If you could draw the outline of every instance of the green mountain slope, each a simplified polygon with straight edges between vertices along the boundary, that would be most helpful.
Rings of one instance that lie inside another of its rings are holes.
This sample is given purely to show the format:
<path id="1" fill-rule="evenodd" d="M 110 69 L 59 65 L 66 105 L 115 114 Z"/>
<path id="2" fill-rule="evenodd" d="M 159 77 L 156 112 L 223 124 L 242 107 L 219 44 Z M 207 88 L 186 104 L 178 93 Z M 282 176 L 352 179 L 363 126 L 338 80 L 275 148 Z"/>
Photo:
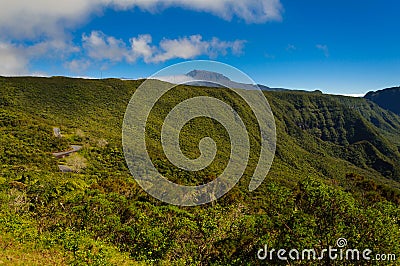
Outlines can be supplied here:
<path id="1" fill-rule="evenodd" d="M 370 100 L 376 103 L 382 107 L 395 113 L 399 115 L 400 115 L 400 87 L 395 87 L 386 89 L 373 92 L 375 91 L 368 92 L 365 96 L 365 98 Z"/>
<path id="2" fill-rule="evenodd" d="M 303 140 L 312 136 L 322 140 L 323 150 L 336 158 L 348 161 L 359 167 L 366 168 L 372 168 L 388 178 L 399 180 L 400 160 L 398 147 L 400 127 L 400 117 L 383 110 L 376 105 L 367 102 L 363 99 L 338 96 L 291 92 L 273 93 L 275 98 L 281 99 L 280 106 L 276 106 L 273 110 L 284 110 L 280 117 L 279 111 L 274 112 L 280 121 L 285 121 L 287 133 L 295 138 Z M 309 143 L 314 141 L 308 140 L 303 147 L 307 149 Z"/>
<path id="3" fill-rule="evenodd" d="M 206 119 L 197 119 L 184 128 L 181 137 L 182 151 L 192 158 L 199 156 L 198 145 L 200 139 L 206 136 L 213 137 L 219 147 L 215 161 L 207 168 L 194 174 L 183 171 L 170 164 L 163 153 L 159 142 L 162 119 L 175 104 L 193 96 L 204 95 L 215 97 L 229 103 L 240 114 L 248 129 L 251 145 L 251 157 L 244 176 L 232 190 L 213 204 L 190 208 L 181 208 L 164 204 L 147 195 L 134 181 L 126 166 L 121 143 L 121 127 L 126 106 L 141 81 L 99 80 L 57 78 L 0 78 L 0 229 L 1 258 L 7 258 L 10 264 L 44 262 L 43 253 L 62 264 L 171 264 L 258 264 L 257 251 L 265 245 L 272 248 L 316 248 L 318 252 L 329 245 L 334 246 L 337 239 L 344 236 L 352 248 L 369 248 L 378 253 L 400 253 L 400 182 L 400 118 L 367 100 L 313 93 L 291 92 L 265 92 L 275 115 L 278 139 L 276 156 L 271 170 L 262 185 L 255 192 L 249 192 L 247 187 L 258 158 L 260 136 L 254 115 L 238 96 L 225 89 L 180 86 L 160 100 L 150 118 L 147 129 L 148 149 L 154 164 L 169 179 L 185 184 L 196 184 L 210 181 L 223 171 L 229 157 L 230 146 L 227 132 L 217 122 Z M 83 149 L 73 156 L 58 160 L 50 153 L 66 149 L 73 144 L 83 145 Z M 60 173 L 57 164 L 64 164 L 73 168 L 76 172 Z M 64 137 L 56 138 L 53 134 L 53 127 L 59 127 Z"/>

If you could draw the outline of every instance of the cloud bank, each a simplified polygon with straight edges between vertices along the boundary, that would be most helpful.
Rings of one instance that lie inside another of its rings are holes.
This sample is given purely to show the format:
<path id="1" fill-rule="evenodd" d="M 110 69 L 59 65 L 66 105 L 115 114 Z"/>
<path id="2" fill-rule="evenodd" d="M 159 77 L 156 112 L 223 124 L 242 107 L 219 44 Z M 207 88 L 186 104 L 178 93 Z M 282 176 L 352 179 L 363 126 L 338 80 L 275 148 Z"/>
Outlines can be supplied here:
<path id="1" fill-rule="evenodd" d="M 225 55 L 229 52 L 235 55 L 241 54 L 244 46 L 245 41 L 241 40 L 229 41 L 222 41 L 215 37 L 210 40 L 203 40 L 202 35 L 195 35 L 174 39 L 162 39 L 158 45 L 154 45 L 150 34 L 141 35 L 131 38 L 128 44 L 123 41 L 107 35 L 100 31 L 92 31 L 90 35 L 83 35 L 82 38 L 83 47 L 87 56 L 94 60 L 103 61 L 118 62 L 125 61 L 132 64 L 138 60 L 142 60 L 147 63 L 159 63 L 174 59 L 192 59 L 200 56 L 205 55 L 211 58 L 215 58 L 220 55 Z"/>
<path id="2" fill-rule="evenodd" d="M 43 0 L 2 0 L 0 3 L 0 33 L 10 38 L 19 39 L 25 38 L 34 39 L 38 37 L 45 36 L 58 37 L 64 34 L 66 30 L 71 29 L 86 21 L 93 15 L 101 15 L 102 11 L 107 8 L 111 8 L 117 10 L 125 10 L 137 8 L 150 12 L 158 12 L 171 7 L 178 7 L 190 10 L 209 13 L 220 17 L 224 19 L 229 20 L 236 17 L 248 23 L 263 23 L 269 21 L 281 21 L 283 8 L 279 0 L 248 0 L 244 1 L 228 0 L 71 0 L 65 1 Z"/>

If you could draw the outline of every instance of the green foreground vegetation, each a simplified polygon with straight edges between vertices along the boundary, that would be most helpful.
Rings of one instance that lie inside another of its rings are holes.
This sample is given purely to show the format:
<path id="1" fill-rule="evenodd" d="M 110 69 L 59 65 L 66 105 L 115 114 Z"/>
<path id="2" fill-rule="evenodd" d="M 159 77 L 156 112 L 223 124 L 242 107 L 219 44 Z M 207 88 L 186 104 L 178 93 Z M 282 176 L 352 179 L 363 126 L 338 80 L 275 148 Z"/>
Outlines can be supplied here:
<path id="1" fill-rule="evenodd" d="M 207 168 L 194 174 L 185 172 L 172 166 L 163 154 L 160 144 L 160 131 L 163 119 L 175 104 L 193 96 L 204 95 L 212 96 L 227 102 L 240 114 L 248 129 L 252 151 L 245 175 L 231 191 L 214 203 L 196 207 L 178 207 L 165 204 L 150 197 L 137 185 L 126 166 L 121 141 L 121 130 L 125 109 L 133 93 L 142 81 L 100 80 L 87 80 L 58 77 L 52 78 L 0 78 L 0 265 L 148 265 L 254 265 L 267 263 L 256 258 L 257 251 L 265 245 L 274 249 L 314 248 L 319 252 L 329 246 L 335 246 L 337 238 L 347 238 L 349 248 L 370 249 L 375 253 L 395 254 L 400 258 L 400 117 L 365 99 L 291 91 L 265 92 L 275 115 L 278 139 L 276 156 L 270 172 L 261 186 L 255 192 L 249 192 L 247 188 L 258 159 L 260 135 L 254 115 L 238 96 L 224 89 L 180 86 L 160 100 L 149 118 L 147 131 L 148 148 L 154 164 L 168 179 L 185 184 L 198 184 L 210 181 L 223 170 L 229 157 L 230 146 L 226 131 L 217 122 L 207 119 L 196 119 L 185 126 L 181 135 L 182 148 L 188 157 L 195 158 L 200 155 L 197 146 L 201 138 L 209 135 L 217 141 L 218 153 L 215 161 Z M 50 153 L 68 149 L 71 144 L 83 145 L 82 150 L 70 157 L 58 160 Z M 358 264 L 353 262 L 325 260 L 325 264 L 338 265 Z M 58 164 L 65 164 L 75 171 L 70 173 L 60 173 Z M 291 261 L 291 265 L 316 265 L 315 261 Z M 54 126 L 60 128 L 63 138 L 56 138 L 53 133 Z M 268 263 L 288 264 L 276 260 Z M 371 260 L 368 264 L 383 264 Z"/>

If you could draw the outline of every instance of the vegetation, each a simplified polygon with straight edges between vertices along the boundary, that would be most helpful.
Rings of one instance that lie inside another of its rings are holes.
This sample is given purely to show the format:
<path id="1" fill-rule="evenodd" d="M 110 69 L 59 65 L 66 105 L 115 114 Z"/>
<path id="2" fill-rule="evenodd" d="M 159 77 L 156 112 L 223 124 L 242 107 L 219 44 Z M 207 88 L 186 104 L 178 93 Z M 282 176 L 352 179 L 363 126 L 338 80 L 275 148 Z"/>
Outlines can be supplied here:
<path id="1" fill-rule="evenodd" d="M 365 98 L 370 100 L 376 103 L 382 107 L 391 111 L 399 115 L 400 115 L 399 96 L 400 98 L 400 87 L 394 87 L 392 88 L 386 89 L 374 92 L 370 92 L 366 94 Z"/>
<path id="2" fill-rule="evenodd" d="M 347 238 L 349 248 L 370 248 L 375 253 L 400 254 L 400 117 L 364 99 L 300 92 L 265 92 L 275 115 L 278 139 L 276 156 L 271 170 L 262 185 L 254 192 L 247 191 L 248 183 L 256 165 L 260 148 L 258 142 L 260 136 L 254 115 L 238 96 L 224 89 L 180 86 L 160 100 L 150 117 L 147 133 L 148 146 L 152 160 L 158 169 L 170 179 L 185 184 L 203 183 L 212 180 L 224 169 L 230 150 L 226 132 L 221 125 L 210 119 L 196 119 L 183 128 L 181 145 L 184 153 L 193 158 L 199 155 L 197 144 L 202 137 L 211 136 L 217 141 L 218 151 L 215 161 L 207 168 L 194 174 L 177 169 L 163 155 L 159 141 L 159 136 L 163 118 L 176 103 L 196 95 L 207 95 L 219 98 L 234 107 L 245 121 L 250 137 L 251 157 L 243 179 L 226 195 L 212 204 L 190 208 L 167 205 L 152 198 L 137 185 L 126 166 L 121 141 L 121 127 L 126 106 L 141 81 L 71 79 L 62 77 L 46 78 L 0 78 L 0 264 L 17 265 L 59 264 L 86 265 L 171 265 L 226 265 L 261 264 L 256 255 L 258 250 L 265 246 L 289 249 L 315 248 L 318 252 L 330 245 L 334 247 L 337 238 Z M 50 153 L 68 149 L 71 144 L 83 145 L 82 150 L 72 156 L 59 161 Z M 61 173 L 56 166 L 61 163 L 74 167 L 74 173 Z M 57 139 L 53 134 L 53 127 L 60 127 L 63 137 Z M 327 264 L 344 265 L 345 261 L 326 261 Z M 308 263 L 294 260 L 293 265 Z"/>

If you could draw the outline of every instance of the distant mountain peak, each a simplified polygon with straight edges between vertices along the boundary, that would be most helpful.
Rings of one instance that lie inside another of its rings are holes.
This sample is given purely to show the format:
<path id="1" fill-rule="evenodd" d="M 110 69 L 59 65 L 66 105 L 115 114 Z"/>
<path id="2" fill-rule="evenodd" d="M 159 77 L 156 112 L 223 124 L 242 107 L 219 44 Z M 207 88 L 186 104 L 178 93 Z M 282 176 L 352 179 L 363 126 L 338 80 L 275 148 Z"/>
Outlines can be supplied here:
<path id="1" fill-rule="evenodd" d="M 185 75 L 191 77 L 196 80 L 201 80 L 219 83 L 222 84 L 223 84 L 232 80 L 222 74 L 215 72 L 203 70 L 193 70 Z"/>
<path id="2" fill-rule="evenodd" d="M 281 91 L 286 89 L 278 88 L 270 88 L 264 85 L 256 84 L 250 84 L 233 81 L 231 79 L 220 73 L 211 71 L 195 69 L 183 75 L 158 77 L 158 79 L 164 81 L 176 84 L 185 84 L 193 86 L 199 86 L 219 88 L 223 87 L 230 88 L 252 90 L 259 89 L 263 90 L 274 91 Z"/>

